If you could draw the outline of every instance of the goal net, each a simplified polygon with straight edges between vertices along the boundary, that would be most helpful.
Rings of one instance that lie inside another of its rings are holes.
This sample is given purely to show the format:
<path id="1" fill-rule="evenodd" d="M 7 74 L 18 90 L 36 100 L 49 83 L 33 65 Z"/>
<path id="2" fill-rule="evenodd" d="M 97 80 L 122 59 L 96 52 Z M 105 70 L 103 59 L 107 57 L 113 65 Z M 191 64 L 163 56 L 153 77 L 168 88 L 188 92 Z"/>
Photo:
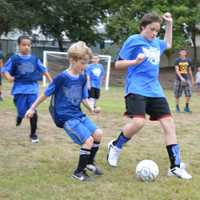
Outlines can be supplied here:
<path id="1" fill-rule="evenodd" d="M 64 70 L 69 67 L 69 62 L 67 56 L 67 52 L 48 51 L 43 51 L 43 62 L 44 66 L 47 66 L 50 74 L 53 77 L 58 73 Z M 99 55 L 100 59 L 100 63 L 104 66 L 105 72 L 106 72 L 104 86 L 107 91 L 109 88 L 110 72 L 111 64 L 111 56 L 109 55 Z M 46 79 L 47 78 L 43 77 L 43 85 L 46 86 Z"/>

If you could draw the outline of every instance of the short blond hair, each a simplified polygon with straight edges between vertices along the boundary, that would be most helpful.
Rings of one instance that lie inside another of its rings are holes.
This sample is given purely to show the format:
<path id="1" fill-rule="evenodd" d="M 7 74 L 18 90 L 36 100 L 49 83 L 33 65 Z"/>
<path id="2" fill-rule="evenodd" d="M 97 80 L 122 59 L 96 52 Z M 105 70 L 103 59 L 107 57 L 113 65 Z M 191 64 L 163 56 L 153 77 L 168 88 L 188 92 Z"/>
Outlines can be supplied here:
<path id="1" fill-rule="evenodd" d="M 77 60 L 75 61 L 82 59 L 86 59 L 84 58 L 88 56 L 89 59 L 91 59 L 93 55 L 92 50 L 87 46 L 85 42 L 81 41 L 79 41 L 75 43 L 70 46 L 67 52 L 68 54 L 68 58 L 70 59 Z"/>

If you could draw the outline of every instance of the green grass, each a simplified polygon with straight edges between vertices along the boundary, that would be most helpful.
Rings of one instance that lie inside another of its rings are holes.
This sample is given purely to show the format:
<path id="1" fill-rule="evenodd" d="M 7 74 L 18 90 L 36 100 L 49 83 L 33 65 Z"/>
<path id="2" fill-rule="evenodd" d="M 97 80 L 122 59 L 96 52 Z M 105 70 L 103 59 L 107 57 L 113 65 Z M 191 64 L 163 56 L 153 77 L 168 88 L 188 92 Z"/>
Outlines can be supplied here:
<path id="1" fill-rule="evenodd" d="M 160 128 L 159 123 L 147 121 L 146 125 L 138 135 L 125 146 L 120 158 L 120 166 L 114 169 L 109 167 L 106 162 L 106 147 L 109 140 L 115 137 L 127 120 L 122 116 L 124 109 L 123 92 L 123 88 L 112 87 L 108 92 L 102 91 L 102 95 L 98 105 L 102 107 L 102 113 L 98 115 L 91 115 L 91 117 L 104 131 L 104 135 L 101 148 L 97 157 L 97 162 L 101 167 L 104 173 L 103 177 L 96 177 L 92 176 L 92 182 L 81 183 L 71 178 L 71 175 L 77 163 L 79 151 L 79 147 L 73 143 L 66 135 L 64 131 L 55 127 L 47 111 L 48 105 L 48 101 L 39 107 L 39 125 L 40 144 L 31 144 L 28 138 L 29 130 L 29 122 L 25 119 L 21 127 L 15 127 L 15 109 L 8 91 L 9 85 L 6 85 L 5 100 L 0 105 L 0 200 L 80 200 L 106 200 L 110 199 L 117 200 L 199 200 L 200 176 L 199 172 L 200 160 L 199 137 L 199 126 L 200 114 L 199 97 L 194 93 L 191 103 L 192 114 L 179 114 L 173 113 L 176 124 L 178 140 L 181 146 L 182 157 L 193 177 L 192 181 L 185 181 L 166 176 L 169 163 L 168 158 L 163 140 L 163 134 Z M 144 159 L 151 159 L 159 164 L 160 172 L 158 179 L 152 183 L 144 183 L 137 180 L 134 173 L 137 163 Z M 173 112 L 174 109 L 174 100 L 172 95 L 172 91 L 168 90 L 166 94 Z M 182 109 L 184 105 L 182 102 Z"/>

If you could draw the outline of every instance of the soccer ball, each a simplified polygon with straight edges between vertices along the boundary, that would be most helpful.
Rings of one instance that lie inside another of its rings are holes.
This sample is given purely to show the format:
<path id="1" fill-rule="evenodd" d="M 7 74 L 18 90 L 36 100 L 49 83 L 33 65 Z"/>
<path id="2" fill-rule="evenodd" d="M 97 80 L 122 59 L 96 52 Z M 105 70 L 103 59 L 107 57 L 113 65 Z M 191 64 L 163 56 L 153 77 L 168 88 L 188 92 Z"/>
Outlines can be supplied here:
<path id="1" fill-rule="evenodd" d="M 155 181 L 155 180 L 159 174 L 159 168 L 158 166 L 154 161 L 150 160 L 143 160 L 139 162 L 136 167 L 136 175 L 138 179 L 142 181 L 147 182 Z"/>

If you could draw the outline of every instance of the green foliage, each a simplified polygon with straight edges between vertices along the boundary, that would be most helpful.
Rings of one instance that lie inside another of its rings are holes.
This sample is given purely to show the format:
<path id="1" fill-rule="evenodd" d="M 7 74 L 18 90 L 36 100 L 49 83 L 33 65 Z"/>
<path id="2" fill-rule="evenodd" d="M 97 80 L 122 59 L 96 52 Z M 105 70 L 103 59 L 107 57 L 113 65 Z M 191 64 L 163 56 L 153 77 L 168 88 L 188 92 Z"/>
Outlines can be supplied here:
<path id="1" fill-rule="evenodd" d="M 188 36 L 183 31 L 183 23 L 186 23 L 188 26 L 188 34 L 194 35 L 197 30 L 195 25 L 200 22 L 200 2 L 197 0 L 193 1 L 183 0 L 185 1 L 159 0 L 146 0 L 142 1 L 138 0 L 130 0 L 128 6 L 123 6 L 119 7 L 118 11 L 112 13 L 109 18 L 107 28 L 108 34 L 114 41 L 118 43 L 122 43 L 127 36 L 133 33 L 138 32 L 138 24 L 139 20 L 145 13 L 150 12 L 156 12 L 161 15 L 165 12 L 168 11 L 172 13 L 174 20 L 174 48 L 180 48 L 188 45 L 188 40 L 187 42 Z M 161 36 L 163 31 L 161 30 Z M 194 44 L 194 38 L 192 38 Z"/>

